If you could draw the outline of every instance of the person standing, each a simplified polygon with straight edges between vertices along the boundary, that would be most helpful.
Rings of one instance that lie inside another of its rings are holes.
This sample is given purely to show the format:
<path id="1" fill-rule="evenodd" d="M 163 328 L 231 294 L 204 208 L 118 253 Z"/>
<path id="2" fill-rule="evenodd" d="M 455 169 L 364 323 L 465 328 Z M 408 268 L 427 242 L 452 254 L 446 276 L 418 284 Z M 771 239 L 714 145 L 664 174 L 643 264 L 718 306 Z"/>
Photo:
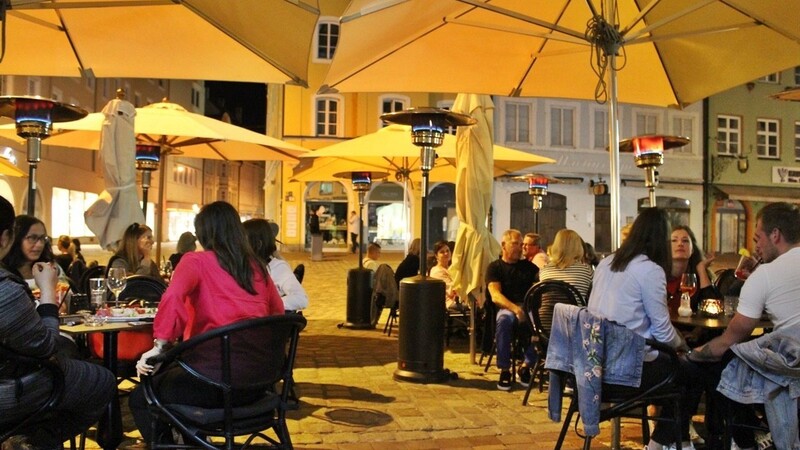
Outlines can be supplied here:
<path id="1" fill-rule="evenodd" d="M 361 229 L 361 219 L 356 211 L 352 211 L 348 220 L 348 229 L 352 243 L 351 248 L 351 253 L 356 253 L 359 243 L 359 237 Z"/>
<path id="2" fill-rule="evenodd" d="M 497 308 L 495 337 L 496 349 L 496 365 L 501 372 L 497 386 L 499 390 L 510 391 L 513 382 L 511 374 L 511 349 L 514 330 L 526 317 L 522 307 L 526 293 L 531 286 L 538 281 L 539 269 L 530 261 L 522 257 L 522 235 L 517 229 L 509 229 L 503 233 L 501 244 L 501 257 L 491 263 L 487 268 L 486 281 L 492 302 Z M 526 387 L 530 385 L 531 379 L 531 368 L 535 364 L 537 356 L 533 347 L 529 344 L 524 353 L 524 361 L 518 372 L 519 383 Z"/>

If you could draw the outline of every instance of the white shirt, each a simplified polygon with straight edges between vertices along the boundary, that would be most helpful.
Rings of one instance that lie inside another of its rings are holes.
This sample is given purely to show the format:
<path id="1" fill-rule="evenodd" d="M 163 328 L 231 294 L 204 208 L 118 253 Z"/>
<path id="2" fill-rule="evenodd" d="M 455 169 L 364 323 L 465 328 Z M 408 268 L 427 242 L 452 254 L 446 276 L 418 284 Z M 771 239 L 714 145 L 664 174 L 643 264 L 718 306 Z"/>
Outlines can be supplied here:
<path id="1" fill-rule="evenodd" d="M 284 304 L 285 310 L 298 310 L 307 308 L 308 304 L 308 297 L 304 289 L 297 279 L 288 263 L 284 260 L 273 257 L 268 265 L 268 271 L 277 289 Z"/>
<path id="2" fill-rule="evenodd" d="M 741 290 L 737 312 L 752 319 L 759 319 L 764 311 L 768 314 L 776 331 L 782 328 L 800 324 L 800 248 L 793 248 L 769 263 L 763 263 L 748 277 Z"/>
<path id="3" fill-rule="evenodd" d="M 380 264 L 375 260 L 372 259 L 368 257 L 366 257 L 362 260 L 362 264 L 365 269 L 369 269 L 376 272 Z"/>
<path id="4" fill-rule="evenodd" d="M 544 268 L 548 263 L 549 262 L 549 258 L 547 254 L 543 251 L 541 251 L 535 255 L 531 261 L 533 263 L 540 269 Z"/>
<path id="5" fill-rule="evenodd" d="M 666 277 L 663 269 L 643 255 L 639 255 L 631 260 L 623 272 L 612 272 L 611 267 L 613 256 L 605 258 L 598 265 L 594 273 L 588 309 L 592 313 L 603 318 L 615 321 L 643 337 L 651 338 L 676 348 L 682 343 L 682 339 L 672 324 L 667 304 Z M 656 354 L 651 352 L 646 355 L 645 360 L 652 360 Z"/>
<path id="6" fill-rule="evenodd" d="M 348 221 L 348 232 L 357 235 L 361 234 L 360 233 L 360 217 L 357 215 L 351 215 Z"/>

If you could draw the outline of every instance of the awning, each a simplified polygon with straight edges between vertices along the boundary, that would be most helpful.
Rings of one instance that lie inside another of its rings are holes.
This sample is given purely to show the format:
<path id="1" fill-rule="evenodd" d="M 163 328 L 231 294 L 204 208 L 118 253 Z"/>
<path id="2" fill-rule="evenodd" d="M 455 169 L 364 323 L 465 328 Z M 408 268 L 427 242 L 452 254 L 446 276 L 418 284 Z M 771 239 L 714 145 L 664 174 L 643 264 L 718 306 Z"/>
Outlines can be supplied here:
<path id="1" fill-rule="evenodd" d="M 800 187 L 777 187 L 755 186 L 733 185 L 714 185 L 714 187 L 721 197 L 725 199 L 749 201 L 770 202 L 788 201 L 791 202 L 800 202 Z"/>

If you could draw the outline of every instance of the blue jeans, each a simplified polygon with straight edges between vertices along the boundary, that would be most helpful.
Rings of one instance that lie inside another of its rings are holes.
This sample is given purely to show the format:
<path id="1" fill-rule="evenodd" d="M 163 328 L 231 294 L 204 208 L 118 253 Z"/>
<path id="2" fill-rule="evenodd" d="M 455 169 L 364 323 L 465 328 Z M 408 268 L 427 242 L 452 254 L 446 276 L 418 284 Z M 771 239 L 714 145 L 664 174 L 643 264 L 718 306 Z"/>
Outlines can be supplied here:
<path id="1" fill-rule="evenodd" d="M 497 367 L 501 370 L 509 370 L 511 366 L 511 361 L 512 339 L 514 339 L 515 329 L 518 325 L 518 320 L 515 314 L 507 309 L 501 309 L 497 311 L 496 322 L 496 332 L 495 336 L 496 350 L 496 359 Z M 524 358 L 524 364 L 531 368 L 539 358 L 529 341 L 525 347 Z"/>

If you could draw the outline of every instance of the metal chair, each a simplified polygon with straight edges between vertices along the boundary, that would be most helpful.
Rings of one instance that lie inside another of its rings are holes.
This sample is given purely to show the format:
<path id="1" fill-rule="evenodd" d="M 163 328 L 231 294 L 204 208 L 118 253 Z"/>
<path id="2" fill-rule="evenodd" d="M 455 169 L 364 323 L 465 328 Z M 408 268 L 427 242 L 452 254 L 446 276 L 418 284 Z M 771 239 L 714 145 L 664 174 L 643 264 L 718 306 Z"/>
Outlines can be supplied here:
<path id="1" fill-rule="evenodd" d="M 248 448 L 255 437 L 261 437 L 276 448 L 291 449 L 292 445 L 286 422 L 286 411 L 297 407 L 296 403 L 291 401 L 290 394 L 294 384 L 293 369 L 300 331 L 306 326 L 306 318 L 292 314 L 245 320 L 209 331 L 181 343 L 164 353 L 147 361 L 151 364 L 162 363 L 164 367 L 179 365 L 198 382 L 220 392 L 223 402 L 213 409 L 187 405 L 163 403 L 151 377 L 142 377 L 142 384 L 152 417 L 155 430 L 158 421 L 167 421 L 187 440 L 186 445 L 158 444 L 161 437 L 154 434 L 150 448 L 180 448 L 233 449 L 235 436 L 248 436 L 243 445 L 236 444 L 236 448 Z M 253 399 L 252 404 L 234 405 L 233 392 L 242 390 L 264 392 L 263 397 Z M 225 443 L 213 443 L 210 437 L 223 437 Z M 277 437 L 266 436 L 263 430 L 272 430 Z"/>
<path id="2" fill-rule="evenodd" d="M 621 386 L 602 383 L 602 395 L 599 413 L 599 423 L 620 417 L 640 419 L 642 424 L 642 437 L 644 444 L 650 440 L 649 420 L 669 421 L 675 424 L 675 442 L 681 443 L 680 422 L 681 424 L 680 409 L 682 391 L 681 387 L 675 383 L 676 377 L 680 369 L 680 362 L 675 349 L 651 339 L 645 339 L 645 344 L 669 357 L 669 370 L 661 381 L 648 388 L 615 390 Z M 563 389 L 557 394 L 571 399 L 555 449 L 560 450 L 573 417 L 579 408 L 579 389 L 570 390 Z M 672 404 L 675 412 L 674 416 L 670 418 L 655 417 L 647 414 L 647 406 L 652 404 Z M 551 377 L 555 374 L 568 381 L 561 386 L 571 383 L 573 387 L 577 385 L 574 374 L 558 371 L 551 369 Z M 576 348 L 571 340 L 583 338 L 570 332 L 564 344 L 570 348 Z M 587 434 L 584 438 L 584 450 L 589 450 L 593 437 Z M 569 349 L 565 348 L 558 351 L 568 353 Z M 550 395 L 555 395 L 552 385 Z"/>
<path id="3" fill-rule="evenodd" d="M 539 392 L 543 392 L 544 380 L 546 373 L 544 366 L 548 346 L 554 306 L 558 303 L 565 303 L 575 305 L 584 305 L 585 301 L 579 291 L 569 283 L 558 280 L 545 280 L 537 283 L 527 291 L 522 309 L 530 319 L 528 323 L 532 337 L 531 345 L 535 345 L 538 355 L 538 359 L 532 373 L 532 382 L 527 388 L 522 402 L 523 406 L 527 404 L 533 385 L 533 381 L 538 379 Z"/>
<path id="4" fill-rule="evenodd" d="M 11 421 L 0 420 L 0 445 L 12 436 L 18 435 L 35 428 L 38 424 L 50 417 L 54 409 L 59 403 L 64 393 L 65 385 L 64 373 L 57 364 L 48 358 L 38 358 L 22 355 L 0 344 L 0 360 L 10 361 L 49 373 L 52 382 L 49 388 L 44 387 L 49 393 L 40 406 L 31 412 Z M 0 377 L 0 385 L 17 385 L 19 390 L 25 385 L 21 377 Z M 81 434 L 79 449 L 83 450 L 85 443 L 85 434 Z M 70 440 L 70 446 L 72 450 L 76 449 L 75 440 L 73 436 Z"/>

